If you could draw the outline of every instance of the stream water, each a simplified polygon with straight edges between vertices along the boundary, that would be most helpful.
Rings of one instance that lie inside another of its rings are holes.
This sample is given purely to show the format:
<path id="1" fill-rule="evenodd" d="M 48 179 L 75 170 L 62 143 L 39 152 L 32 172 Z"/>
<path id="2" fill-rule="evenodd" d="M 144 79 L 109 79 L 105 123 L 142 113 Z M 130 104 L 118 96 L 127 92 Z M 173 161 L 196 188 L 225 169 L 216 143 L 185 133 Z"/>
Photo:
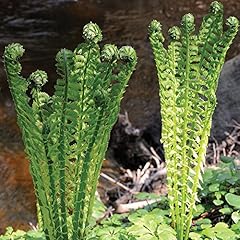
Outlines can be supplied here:
<path id="1" fill-rule="evenodd" d="M 128 44 L 133 46 L 137 51 L 139 59 L 138 65 L 122 103 L 122 111 L 128 111 L 130 119 L 136 127 L 146 127 L 153 121 L 159 121 L 159 108 L 158 91 L 155 70 L 147 37 L 147 26 L 154 17 L 158 19 L 163 23 L 165 33 L 168 27 L 178 23 L 182 15 L 190 11 L 195 14 L 197 24 L 207 11 L 208 6 L 211 0 L 183 0 L 179 1 L 173 0 L 91 0 L 87 1 L 67 0 L 26 0 L 22 1 L 14 0 L 0 0 L 0 55 L 2 55 L 5 45 L 12 42 L 18 42 L 24 45 L 26 53 L 22 60 L 23 66 L 23 74 L 27 76 L 31 72 L 38 68 L 43 69 L 49 73 L 49 86 L 47 90 L 51 92 L 55 77 L 54 56 L 59 49 L 64 47 L 72 49 L 81 41 L 82 26 L 90 21 L 97 22 L 103 30 L 104 42 L 112 42 L 119 45 Z M 0 61 L 0 160 L 0 233 L 9 225 L 24 229 L 29 228 L 29 222 L 35 223 L 35 203 L 31 180 L 28 170 L 28 164 L 24 154 L 19 131 L 16 124 L 16 117 L 10 96 L 2 63 L 2 58 Z M 232 15 L 240 16 L 240 0 L 223 0 L 226 16 Z M 240 51 L 239 36 L 230 51 L 228 57 L 236 56 Z"/>

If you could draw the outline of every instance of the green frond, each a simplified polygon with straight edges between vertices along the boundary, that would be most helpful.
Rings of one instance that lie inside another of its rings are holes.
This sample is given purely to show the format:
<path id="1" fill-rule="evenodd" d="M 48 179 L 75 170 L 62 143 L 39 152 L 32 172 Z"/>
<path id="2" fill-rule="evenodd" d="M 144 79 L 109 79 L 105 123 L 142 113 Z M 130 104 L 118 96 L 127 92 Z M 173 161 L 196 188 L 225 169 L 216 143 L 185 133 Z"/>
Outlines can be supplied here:
<path id="1" fill-rule="evenodd" d="M 216 93 L 217 83 L 224 60 L 227 51 L 238 30 L 238 21 L 235 17 L 227 20 L 228 29 L 224 32 L 223 29 L 223 8 L 221 4 L 217 2 L 213 2 L 210 7 L 210 13 L 204 18 L 198 34 L 195 36 L 195 29 L 194 18 L 192 14 L 187 14 L 183 16 L 180 28 L 174 26 L 169 29 L 170 42 L 167 50 L 163 45 L 164 38 L 161 31 L 161 24 L 155 20 L 149 26 L 149 36 L 154 55 L 159 81 L 160 88 L 159 92 L 161 104 L 162 128 L 162 140 L 164 147 L 168 172 L 167 177 L 169 202 L 172 219 L 172 223 L 176 230 L 178 239 L 188 239 L 188 236 L 191 224 L 193 211 L 197 197 L 197 192 L 202 180 L 201 173 L 202 173 L 208 139 L 210 132 L 212 116 L 216 105 Z"/>
<path id="2" fill-rule="evenodd" d="M 49 205 L 48 198 L 48 193 L 50 188 L 49 183 L 49 177 L 46 171 L 42 171 L 41 169 L 46 167 L 46 154 L 43 141 L 44 142 L 41 131 L 38 125 L 38 121 L 39 117 L 34 111 L 29 104 L 30 99 L 26 93 L 29 87 L 30 82 L 23 78 L 20 74 L 21 70 L 21 66 L 18 59 L 23 55 L 24 51 L 23 47 L 19 44 L 11 44 L 6 47 L 4 54 L 4 62 L 10 88 L 14 102 L 16 107 L 16 111 L 18 116 L 18 123 L 22 131 L 23 139 L 26 153 L 31 158 L 30 164 L 30 168 L 32 176 L 34 181 L 34 185 L 40 209 L 43 219 L 43 227 L 46 233 L 46 236 L 50 238 L 55 238 L 53 222 L 51 221 L 52 217 L 52 213 L 50 210 L 51 206 Z"/>
<path id="3" fill-rule="evenodd" d="M 102 32 L 96 23 L 88 23 L 83 30 L 83 37 L 85 41 L 77 46 L 73 52 L 64 48 L 56 55 L 56 63 L 58 78 L 53 96 L 50 96 L 41 89 L 47 81 L 47 75 L 44 71 L 38 70 L 30 75 L 27 80 L 20 76 L 21 66 L 18 60 L 23 54 L 24 50 L 20 44 L 13 44 L 7 47 L 4 55 L 5 65 L 11 91 L 17 111 L 19 125 L 22 131 L 26 151 L 30 160 L 32 175 L 35 187 L 44 231 L 48 240 L 86 239 L 87 231 L 89 226 L 98 178 L 110 136 L 110 131 L 117 119 L 121 101 L 128 81 L 135 67 L 137 59 L 134 49 L 128 46 L 118 49 L 115 45 L 107 44 L 101 50 L 98 44 L 102 39 Z M 29 88 L 31 92 L 31 99 L 26 95 Z"/>

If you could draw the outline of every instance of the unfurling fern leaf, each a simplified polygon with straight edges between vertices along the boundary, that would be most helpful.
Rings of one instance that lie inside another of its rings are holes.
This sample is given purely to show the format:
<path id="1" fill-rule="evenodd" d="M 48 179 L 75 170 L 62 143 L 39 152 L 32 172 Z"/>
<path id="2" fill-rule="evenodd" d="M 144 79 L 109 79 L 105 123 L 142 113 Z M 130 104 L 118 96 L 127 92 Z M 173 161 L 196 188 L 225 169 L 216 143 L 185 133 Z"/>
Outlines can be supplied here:
<path id="1" fill-rule="evenodd" d="M 28 79 L 24 79 L 21 75 L 21 66 L 18 59 L 25 53 L 23 47 L 19 44 L 11 44 L 5 48 L 4 61 L 10 88 L 18 116 L 18 123 L 21 128 L 26 151 L 30 161 L 30 166 L 41 216 L 42 226 L 48 240 L 81 240 L 86 239 L 94 200 L 97 183 L 102 163 L 107 147 L 111 129 L 116 122 L 122 98 L 129 79 L 135 67 L 137 57 L 133 48 L 126 46 L 119 49 L 114 45 L 106 44 L 101 51 L 98 44 L 102 37 L 101 31 L 95 23 L 88 23 L 83 30 L 83 35 L 85 42 L 80 44 L 73 52 L 66 49 L 61 50 L 56 57 L 57 72 L 59 77 L 55 86 L 54 96 L 50 96 L 41 90 L 42 86 L 47 82 L 47 74 L 43 71 L 38 70 L 30 75 Z M 30 88 L 31 98 L 27 93 Z"/>
<path id="2" fill-rule="evenodd" d="M 162 140 L 164 147 L 167 163 L 168 175 L 167 173 L 169 202 L 172 219 L 172 223 L 176 230 L 179 240 L 188 239 L 193 213 L 197 199 L 197 191 L 202 180 L 201 175 L 203 168 L 207 144 L 211 126 L 211 120 L 216 104 L 216 97 L 215 93 L 219 76 L 224 60 L 226 53 L 234 38 L 237 32 L 239 21 L 234 17 L 228 18 L 227 23 L 228 30 L 223 31 L 223 8 L 221 4 L 217 2 L 213 2 L 210 8 L 210 12 L 204 19 L 198 34 L 195 34 L 195 29 L 194 18 L 191 14 L 187 14 L 182 18 L 181 28 L 175 27 L 169 29 L 170 42 L 168 48 L 163 46 L 164 39 L 161 28 L 161 24 L 157 21 L 153 20 L 149 28 L 150 40 L 153 51 L 159 79 L 162 123 Z"/>

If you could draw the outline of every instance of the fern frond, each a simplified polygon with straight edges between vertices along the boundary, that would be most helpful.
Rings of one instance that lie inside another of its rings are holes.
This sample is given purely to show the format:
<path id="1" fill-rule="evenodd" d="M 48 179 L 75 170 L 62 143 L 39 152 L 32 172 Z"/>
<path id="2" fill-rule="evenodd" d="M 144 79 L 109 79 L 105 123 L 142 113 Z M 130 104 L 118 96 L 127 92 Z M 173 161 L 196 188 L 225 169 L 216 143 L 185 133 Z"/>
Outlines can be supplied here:
<path id="1" fill-rule="evenodd" d="M 21 66 L 17 60 L 23 53 L 23 48 L 17 44 L 9 45 L 6 49 L 4 58 L 11 91 L 17 111 L 19 125 L 22 131 L 25 146 L 31 165 L 31 171 L 36 191 L 43 227 L 47 240 L 64 240 L 68 239 L 77 240 L 86 239 L 88 232 L 97 183 L 104 155 L 106 151 L 111 130 L 117 119 L 121 101 L 128 81 L 135 67 L 137 58 L 134 49 L 126 45 L 119 50 L 115 45 L 106 44 L 101 51 L 98 43 L 102 38 L 101 30 L 95 23 L 88 23 L 83 30 L 83 35 L 85 42 L 81 43 L 73 52 L 66 49 L 61 50 L 56 57 L 56 65 L 59 78 L 56 83 L 54 95 L 50 96 L 41 90 L 42 86 L 47 82 L 47 74 L 39 70 L 31 74 L 27 81 L 20 76 Z M 30 87 L 31 99 L 25 94 Z"/>
<path id="2" fill-rule="evenodd" d="M 226 53 L 231 43 L 237 32 L 238 26 L 238 20 L 232 17 L 227 20 L 228 29 L 223 33 L 223 8 L 221 4 L 213 2 L 210 7 L 210 13 L 203 20 L 199 33 L 195 35 L 194 17 L 190 14 L 187 14 L 183 17 L 180 29 L 176 27 L 171 28 L 169 31 L 171 42 L 166 50 L 163 45 L 163 37 L 161 31 L 161 25 L 155 19 L 150 25 L 150 41 L 152 46 L 158 74 L 160 88 L 159 92 L 161 104 L 162 128 L 162 140 L 164 147 L 168 172 L 167 177 L 169 202 L 172 219 L 172 223 L 176 230 L 178 239 L 188 239 L 189 232 L 191 224 L 193 211 L 197 197 L 197 191 L 202 180 L 201 174 L 204 162 L 206 149 L 211 126 L 211 120 L 216 104 L 216 91 L 218 78 L 223 64 Z"/>
<path id="3" fill-rule="evenodd" d="M 101 39 L 101 32 L 98 26 L 90 23 L 84 27 L 83 35 L 86 40 L 86 44 L 79 45 L 75 51 L 80 56 L 86 61 L 83 62 L 82 72 L 80 72 L 78 81 L 81 85 L 82 90 L 79 99 L 79 112 L 80 116 L 78 128 L 78 135 L 76 138 L 77 149 L 81 150 L 83 154 L 79 155 L 76 160 L 77 165 L 75 174 L 78 184 L 75 185 L 74 212 L 72 221 L 73 225 L 73 239 L 83 238 L 85 227 L 85 221 L 86 215 L 84 207 L 88 202 L 88 193 L 86 188 L 88 179 L 91 157 L 92 148 L 97 136 L 99 125 L 98 117 L 99 113 L 98 109 L 96 109 L 94 99 L 95 91 L 97 91 L 98 85 L 99 83 L 94 81 L 96 72 L 97 65 L 99 64 L 100 59 L 100 50 L 97 44 Z"/>
<path id="4" fill-rule="evenodd" d="M 30 100 L 26 93 L 30 84 L 30 82 L 25 79 L 20 75 L 21 71 L 21 66 L 18 60 L 23 55 L 24 51 L 23 47 L 19 44 L 11 44 L 5 48 L 4 57 L 5 68 L 7 73 L 9 85 L 16 108 L 17 116 L 18 123 L 22 131 L 23 139 L 25 147 L 25 150 L 28 156 L 31 156 L 30 168 L 32 176 L 34 181 L 34 185 L 40 209 L 43 219 L 44 224 L 43 226 L 46 233 L 46 237 L 53 238 L 55 237 L 54 232 L 54 227 L 51 220 L 52 216 L 50 209 L 51 207 L 49 203 L 47 194 L 48 194 L 50 187 L 49 188 L 48 175 L 46 171 L 41 174 L 41 167 L 46 167 L 46 156 L 43 141 L 42 135 L 39 127 L 37 124 L 38 118 L 30 106 L 29 102 Z"/>

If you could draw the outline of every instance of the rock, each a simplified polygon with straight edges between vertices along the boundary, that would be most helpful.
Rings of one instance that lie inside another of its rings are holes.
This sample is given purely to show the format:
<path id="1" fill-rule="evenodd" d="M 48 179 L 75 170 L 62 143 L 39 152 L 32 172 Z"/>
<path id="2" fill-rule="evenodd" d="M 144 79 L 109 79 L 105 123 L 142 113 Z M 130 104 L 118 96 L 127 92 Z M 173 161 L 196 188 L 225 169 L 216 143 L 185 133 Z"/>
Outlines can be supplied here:
<path id="1" fill-rule="evenodd" d="M 225 136 L 224 132 L 230 130 L 234 120 L 240 123 L 240 54 L 234 58 L 226 62 L 222 70 L 221 75 L 219 80 L 219 84 L 217 92 L 217 96 L 218 102 L 216 110 L 213 117 L 213 121 L 211 133 L 211 136 L 215 138 L 219 141 L 223 140 Z"/>
<path id="2" fill-rule="evenodd" d="M 127 169 L 137 170 L 139 167 L 143 167 L 148 161 L 152 159 L 153 154 L 151 148 L 157 153 L 161 160 L 164 160 L 164 157 L 162 145 L 160 144 L 159 137 L 154 137 L 157 135 L 159 136 L 160 131 L 157 130 L 152 127 L 144 129 L 139 129 L 133 126 L 129 120 L 126 112 L 125 115 L 120 114 L 118 121 L 115 125 L 112 131 L 108 151 L 107 158 L 112 159 L 112 161 L 116 160 L 120 165 Z"/>

